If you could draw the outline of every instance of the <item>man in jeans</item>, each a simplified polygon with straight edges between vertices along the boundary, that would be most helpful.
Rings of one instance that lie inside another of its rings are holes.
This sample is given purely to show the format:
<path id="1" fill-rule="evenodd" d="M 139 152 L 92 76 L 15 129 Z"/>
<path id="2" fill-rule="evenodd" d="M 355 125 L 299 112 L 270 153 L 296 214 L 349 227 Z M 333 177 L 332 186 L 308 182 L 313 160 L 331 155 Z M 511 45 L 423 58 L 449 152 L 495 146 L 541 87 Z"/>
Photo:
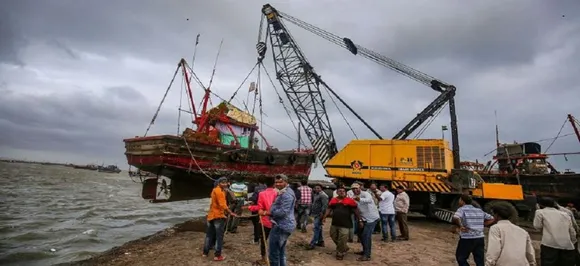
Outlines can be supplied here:
<path id="1" fill-rule="evenodd" d="M 404 186 L 398 186 L 396 189 L 397 193 L 396 197 L 394 201 L 395 209 L 395 213 L 396 213 L 395 217 L 398 223 L 399 229 L 402 235 L 397 239 L 402 240 L 409 240 L 409 235 L 407 219 L 407 215 L 409 208 L 410 204 L 410 200 L 408 194 L 404 190 Z"/>
<path id="2" fill-rule="evenodd" d="M 326 217 L 331 215 L 332 221 L 330 229 L 330 234 L 333 241 L 336 245 L 336 260 L 343 260 L 344 257 L 349 249 L 348 244 L 349 231 L 352 227 L 352 223 L 351 216 L 354 215 L 358 220 L 360 219 L 356 201 L 346 196 L 346 189 L 343 187 L 338 187 L 336 191 L 338 196 L 332 198 L 321 222 L 324 224 Z"/>
<path id="3" fill-rule="evenodd" d="M 379 213 L 377 207 L 374 203 L 373 197 L 369 192 L 365 191 L 361 191 L 360 185 L 355 183 L 351 186 L 354 196 L 354 200 L 358 202 L 358 210 L 360 215 L 360 219 L 358 220 L 359 228 L 359 238 L 363 248 L 363 251 L 354 254 L 361 255 L 361 257 L 357 258 L 357 261 L 370 261 L 371 257 L 372 243 L 372 236 L 374 229 L 376 225 L 379 220 Z"/>
<path id="4" fill-rule="evenodd" d="M 379 188 L 381 192 L 379 199 L 379 211 L 381 219 L 382 231 L 382 241 L 388 241 L 388 232 L 390 232 L 391 236 L 391 241 L 395 242 L 396 238 L 395 213 L 394 203 L 395 195 L 387 189 L 386 185 L 382 184 Z M 390 230 L 390 231 L 387 231 L 387 225 Z"/>
<path id="5" fill-rule="evenodd" d="M 494 217 L 480 209 L 473 206 L 471 196 L 464 194 L 460 196 L 459 203 L 460 209 L 459 207 L 453 217 L 454 224 L 458 225 L 460 229 L 460 237 L 456 251 L 456 259 L 459 266 L 469 266 L 467 260 L 472 253 L 476 266 L 484 266 L 485 247 L 484 230 L 485 225 L 489 225 L 494 222 Z"/>
<path id="6" fill-rule="evenodd" d="M 322 233 L 322 217 L 326 210 L 328 203 L 328 195 L 322 191 L 322 186 L 317 183 L 314 188 L 312 203 L 311 215 L 314 220 L 313 237 L 307 249 L 312 250 L 317 246 L 324 247 L 324 241 Z"/>
<path id="7" fill-rule="evenodd" d="M 210 208 L 207 217 L 207 225 L 205 241 L 202 255 L 205 257 L 209 254 L 210 249 L 215 246 L 214 255 L 214 261 L 222 261 L 226 258 L 222 254 L 223 239 L 226 219 L 225 213 L 228 213 L 231 217 L 236 217 L 236 214 L 229 210 L 226 201 L 226 191 L 228 184 L 227 178 L 223 177 L 218 179 L 218 185 L 213 189 L 211 193 Z"/>
<path id="8" fill-rule="evenodd" d="M 296 221 L 294 215 L 295 195 L 288 185 L 288 179 L 286 175 L 280 174 L 275 177 L 275 186 L 279 191 L 277 196 L 269 211 L 262 211 L 261 215 L 270 216 L 270 220 L 273 224 L 268 241 L 269 260 L 270 266 L 286 266 L 286 244 L 288 239 L 296 227 Z"/>
<path id="9" fill-rule="evenodd" d="M 297 220 L 298 228 L 304 233 L 305 233 L 312 202 L 312 190 L 307 184 L 307 180 L 301 180 L 301 186 L 297 188 L 300 193 L 300 198 L 297 205 Z"/>

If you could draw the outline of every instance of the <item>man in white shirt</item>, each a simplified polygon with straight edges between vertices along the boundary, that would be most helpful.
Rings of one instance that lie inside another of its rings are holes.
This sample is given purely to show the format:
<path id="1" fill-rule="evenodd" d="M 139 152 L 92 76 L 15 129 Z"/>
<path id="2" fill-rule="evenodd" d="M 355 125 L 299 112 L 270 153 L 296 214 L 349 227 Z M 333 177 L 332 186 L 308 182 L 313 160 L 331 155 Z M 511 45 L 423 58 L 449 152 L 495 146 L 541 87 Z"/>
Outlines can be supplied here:
<path id="1" fill-rule="evenodd" d="M 396 197 L 394 201 L 396 215 L 395 215 L 401 234 L 400 240 L 409 240 L 409 236 L 407 220 L 407 215 L 409 208 L 410 204 L 410 200 L 408 194 L 404 190 L 403 186 L 396 187 L 397 193 Z"/>
<path id="2" fill-rule="evenodd" d="M 576 233 L 576 241 L 573 241 L 576 252 L 575 253 L 575 263 L 580 266 L 580 254 L 578 251 L 578 238 L 580 235 L 580 228 L 577 223 L 573 211 L 568 208 L 563 207 L 561 206 L 556 202 L 555 204 L 556 208 L 570 216 L 572 223 Z"/>
<path id="3" fill-rule="evenodd" d="M 371 259 L 372 239 L 372 234 L 376 225 L 380 218 L 379 214 L 378 209 L 374 202 L 373 197 L 370 193 L 366 191 L 362 191 L 360 185 L 355 183 L 351 186 L 354 196 L 353 200 L 357 201 L 358 205 L 357 207 L 361 218 L 358 222 L 359 228 L 359 232 L 358 236 L 363 248 L 363 252 L 356 252 L 357 255 L 361 255 L 361 257 L 357 258 L 357 261 L 368 261 Z"/>
<path id="4" fill-rule="evenodd" d="M 497 223 L 490 228 L 488 236 L 488 240 L 487 251 L 485 255 L 485 266 L 536 266 L 535 251 L 530 236 L 525 230 L 513 224 L 509 220 L 513 214 L 510 209 L 509 203 L 505 202 L 493 206 L 491 211 Z"/>
<path id="5" fill-rule="evenodd" d="M 536 210 L 533 225 L 535 229 L 542 230 L 542 237 L 540 249 L 540 258 L 542 266 L 573 266 L 575 263 L 575 252 L 574 242 L 576 239 L 576 233 L 571 220 L 568 214 L 556 209 L 555 201 L 550 198 L 543 198 L 539 200 L 540 209 Z"/>
<path id="6" fill-rule="evenodd" d="M 381 240 L 385 242 L 388 241 L 388 232 L 390 232 L 391 236 L 391 241 L 395 242 L 396 238 L 395 211 L 394 203 L 395 197 L 393 193 L 388 190 L 386 185 L 382 184 L 379 188 L 381 192 L 379 199 L 379 211 L 381 220 L 382 232 L 383 236 Z M 387 232 L 387 225 L 390 230 Z"/>

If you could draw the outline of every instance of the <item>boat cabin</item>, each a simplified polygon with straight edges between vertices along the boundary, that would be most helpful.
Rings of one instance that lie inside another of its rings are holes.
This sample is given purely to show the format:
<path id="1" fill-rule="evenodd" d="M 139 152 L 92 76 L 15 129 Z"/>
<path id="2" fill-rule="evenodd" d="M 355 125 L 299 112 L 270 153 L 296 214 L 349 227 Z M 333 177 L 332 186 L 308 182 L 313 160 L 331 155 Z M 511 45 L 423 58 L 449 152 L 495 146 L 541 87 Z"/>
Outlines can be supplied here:
<path id="1" fill-rule="evenodd" d="M 209 110 L 200 116 L 196 118 L 194 122 L 197 126 L 197 131 L 187 128 L 184 135 L 188 141 L 196 141 L 204 143 L 242 148 L 252 148 L 257 149 L 259 140 L 258 136 L 262 137 L 263 141 L 267 143 L 258 130 L 256 119 L 253 115 L 238 108 L 224 101 L 217 106 Z"/>

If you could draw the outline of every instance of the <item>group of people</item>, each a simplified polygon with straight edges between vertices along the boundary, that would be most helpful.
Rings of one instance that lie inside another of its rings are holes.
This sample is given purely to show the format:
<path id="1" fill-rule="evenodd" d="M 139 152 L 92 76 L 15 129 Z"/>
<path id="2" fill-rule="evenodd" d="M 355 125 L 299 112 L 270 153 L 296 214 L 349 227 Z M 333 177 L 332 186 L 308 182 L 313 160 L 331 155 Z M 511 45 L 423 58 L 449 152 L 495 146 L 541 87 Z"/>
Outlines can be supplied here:
<path id="1" fill-rule="evenodd" d="M 214 248 L 214 261 L 225 260 L 222 254 L 223 238 L 227 224 L 235 223 L 227 219 L 236 219 L 241 213 L 239 209 L 247 209 L 251 212 L 254 225 L 254 237 L 253 241 L 260 244 L 261 259 L 258 263 L 264 265 L 286 265 L 286 243 L 291 234 L 298 229 L 305 233 L 309 218 L 313 221 L 312 239 L 306 249 L 324 248 L 323 227 L 328 217 L 332 219 L 329 234 L 336 246 L 335 258 L 341 261 L 350 249 L 347 243 L 360 242 L 363 251 L 354 253 L 360 256 L 356 261 L 370 261 L 372 253 L 372 233 L 382 233 L 382 241 L 388 242 L 409 240 L 409 231 L 407 221 L 410 199 L 403 187 L 397 187 L 396 194 L 390 191 L 386 185 L 371 184 L 368 189 L 360 182 L 353 183 L 348 191 L 346 187 L 339 185 L 331 197 L 324 192 L 322 186 L 316 184 L 313 189 L 305 182 L 294 188 L 288 185 L 288 178 L 284 175 L 277 175 L 274 179 L 258 184 L 249 200 L 250 205 L 239 204 L 242 200 L 244 188 L 231 186 L 227 178 L 219 178 L 211 194 L 211 201 L 207 219 L 207 230 L 202 256 L 208 256 L 210 250 Z M 468 259 L 471 254 L 477 266 L 536 265 L 535 253 L 530 236 L 525 230 L 510 222 L 513 214 L 512 206 L 506 202 L 492 205 L 491 214 L 484 212 L 468 194 L 460 196 L 459 207 L 453 217 L 453 223 L 457 226 L 460 238 L 455 253 L 458 266 L 468 265 Z M 557 204 L 553 199 L 543 198 L 538 201 L 538 209 L 535 214 L 533 226 L 542 232 L 540 255 L 541 265 L 548 266 L 552 265 L 565 266 L 580 265 L 577 236 L 580 236 L 579 229 L 572 211 Z M 485 239 L 484 230 L 485 226 L 490 226 L 487 252 L 485 248 Z M 400 227 L 400 235 L 396 236 L 396 226 Z"/>
<path id="2" fill-rule="evenodd" d="M 513 266 L 536 265 L 535 250 L 528 232 L 510 221 L 513 215 L 517 215 L 513 210 L 511 204 L 506 202 L 499 202 L 491 207 L 491 214 L 487 213 L 480 208 L 476 206 L 470 195 L 461 195 L 459 202 L 460 206 L 454 215 L 453 222 L 458 227 L 460 236 L 456 251 L 456 259 L 459 266 L 469 265 L 468 259 L 471 254 L 476 266 Z M 542 232 L 542 236 L 540 248 L 540 260 L 542 266 L 567 266 L 580 265 L 577 236 L 579 229 L 572 211 L 567 208 L 561 208 L 552 198 L 541 198 L 538 203 L 533 222 L 533 227 Z M 484 227 L 491 225 L 488 236 L 487 250 L 485 250 L 485 242 Z"/>
<path id="3" fill-rule="evenodd" d="M 246 208 L 255 213 L 256 217 L 260 217 L 261 231 L 258 235 L 257 233 L 261 248 L 262 259 L 266 264 L 273 265 L 286 265 L 286 258 L 285 249 L 287 240 L 294 230 L 296 226 L 296 222 L 294 216 L 294 208 L 296 201 L 295 195 L 288 187 L 288 180 L 287 176 L 281 174 L 276 176 L 273 180 L 268 180 L 263 184 L 265 188 L 257 193 L 257 198 L 252 206 L 244 205 L 242 209 Z M 216 180 L 216 186 L 211 193 L 210 207 L 207 217 L 207 225 L 206 234 L 202 256 L 208 256 L 211 249 L 214 249 L 214 261 L 222 261 L 226 258 L 222 255 L 223 239 L 228 216 L 234 219 L 239 216 L 227 203 L 227 194 L 233 191 L 227 187 L 231 186 L 227 178 L 223 177 Z"/>

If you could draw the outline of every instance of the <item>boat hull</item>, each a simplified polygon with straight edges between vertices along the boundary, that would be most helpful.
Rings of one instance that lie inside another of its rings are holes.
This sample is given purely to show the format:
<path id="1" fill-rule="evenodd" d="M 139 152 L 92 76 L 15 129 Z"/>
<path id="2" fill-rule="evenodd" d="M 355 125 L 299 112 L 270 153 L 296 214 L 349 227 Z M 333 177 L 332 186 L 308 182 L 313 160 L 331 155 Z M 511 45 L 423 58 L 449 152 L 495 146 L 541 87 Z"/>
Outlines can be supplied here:
<path id="1" fill-rule="evenodd" d="M 577 205 L 580 205 L 580 190 L 578 189 L 580 186 L 580 174 L 576 173 L 570 174 L 542 174 L 530 175 L 520 174 L 518 178 L 514 175 L 486 174 L 480 174 L 483 179 L 487 182 L 499 182 L 509 184 L 520 184 L 526 194 L 533 194 L 542 197 L 551 197 L 556 199 L 561 202 L 559 203 L 572 202 Z"/>
<path id="2" fill-rule="evenodd" d="M 271 151 L 255 149 L 247 149 L 221 145 L 207 144 L 196 142 L 185 142 L 184 138 L 168 135 L 133 138 L 124 140 L 126 149 L 125 153 L 128 164 L 142 170 L 171 179 L 170 190 L 170 196 L 163 201 L 171 201 L 207 198 L 214 186 L 214 181 L 223 176 L 233 179 L 237 179 L 250 183 L 256 183 L 280 174 L 285 174 L 291 182 L 298 182 L 308 179 L 315 157 L 313 153 L 308 153 L 288 151 Z M 153 201 L 160 201 L 157 197 L 159 181 L 157 177 L 144 179 L 142 197 Z"/>

